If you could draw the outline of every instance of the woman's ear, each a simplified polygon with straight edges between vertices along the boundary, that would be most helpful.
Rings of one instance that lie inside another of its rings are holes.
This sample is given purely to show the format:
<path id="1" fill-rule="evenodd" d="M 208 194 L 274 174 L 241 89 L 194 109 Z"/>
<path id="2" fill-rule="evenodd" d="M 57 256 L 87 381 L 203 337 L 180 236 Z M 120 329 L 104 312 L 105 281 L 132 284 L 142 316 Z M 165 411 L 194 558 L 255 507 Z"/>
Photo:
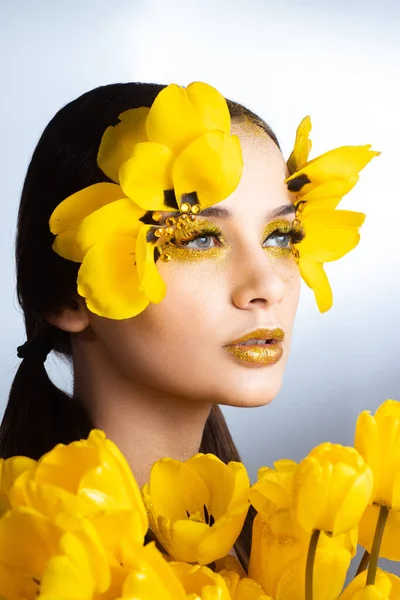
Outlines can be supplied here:
<path id="1" fill-rule="evenodd" d="M 84 331 L 90 324 L 90 312 L 87 307 L 83 298 L 78 297 L 69 304 L 56 312 L 46 315 L 46 321 L 62 330 L 72 333 L 78 333 Z"/>

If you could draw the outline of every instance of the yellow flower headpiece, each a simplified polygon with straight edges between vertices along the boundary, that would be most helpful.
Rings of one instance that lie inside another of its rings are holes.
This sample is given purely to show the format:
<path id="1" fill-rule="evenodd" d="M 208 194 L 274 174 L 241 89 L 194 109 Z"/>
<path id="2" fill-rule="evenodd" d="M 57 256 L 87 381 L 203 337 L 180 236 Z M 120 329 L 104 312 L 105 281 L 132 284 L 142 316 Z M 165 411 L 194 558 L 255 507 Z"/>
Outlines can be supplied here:
<path id="1" fill-rule="evenodd" d="M 303 280 L 314 292 L 320 312 L 326 312 L 332 305 L 332 291 L 323 267 L 324 262 L 334 261 L 345 255 L 357 245 L 360 238 L 359 229 L 366 217 L 363 213 L 345 210 L 335 210 L 343 196 L 353 188 L 359 179 L 358 173 L 367 165 L 374 156 L 378 156 L 381 152 L 371 150 L 371 145 L 340 147 L 325 153 L 308 162 L 311 143 L 309 136 L 312 121 L 308 115 L 302 121 L 297 130 L 294 149 L 287 162 L 290 175 L 285 181 L 289 190 L 295 195 L 296 219 L 301 222 L 305 235 L 304 240 L 295 246 L 295 253 Z"/>
<path id="2" fill-rule="evenodd" d="M 239 137 L 230 134 L 230 114 L 225 98 L 216 90 L 205 83 L 195 82 L 184 89 L 172 83 L 159 93 L 150 108 L 142 107 L 122 112 L 117 125 L 108 127 L 102 138 L 97 158 L 98 166 L 114 183 L 100 183 L 89 186 L 68 197 L 54 211 L 50 219 L 50 230 L 56 237 L 52 248 L 61 256 L 81 264 L 78 275 L 78 291 L 93 313 L 112 319 L 124 319 L 139 315 L 151 302 L 158 303 L 165 297 L 165 285 L 156 266 L 157 259 L 169 261 L 168 242 L 177 228 L 185 228 L 202 210 L 227 198 L 237 187 L 242 176 L 243 162 Z M 331 291 L 321 264 L 328 260 L 337 260 L 358 243 L 358 228 L 365 218 L 362 214 L 334 210 L 340 199 L 357 181 L 358 173 L 377 152 L 369 151 L 370 146 L 339 148 L 308 162 L 310 121 L 308 116 L 299 126 L 294 150 L 288 162 L 290 177 L 285 181 L 296 199 L 297 217 L 305 229 L 306 238 L 293 248 L 301 273 L 307 284 L 314 289 L 320 311 L 327 310 L 331 304 Z"/>

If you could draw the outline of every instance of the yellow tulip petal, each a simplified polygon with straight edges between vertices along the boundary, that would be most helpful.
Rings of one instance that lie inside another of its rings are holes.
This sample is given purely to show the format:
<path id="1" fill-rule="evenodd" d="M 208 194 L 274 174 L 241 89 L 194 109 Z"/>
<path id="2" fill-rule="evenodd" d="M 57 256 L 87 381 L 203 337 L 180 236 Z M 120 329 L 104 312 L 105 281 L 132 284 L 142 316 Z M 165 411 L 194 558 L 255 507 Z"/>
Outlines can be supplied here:
<path id="1" fill-rule="evenodd" d="M 79 226 L 60 232 L 54 240 L 52 247 L 55 252 L 61 257 L 74 262 L 81 263 L 84 257 L 84 253 L 77 242 L 77 235 L 79 228 Z"/>
<path id="2" fill-rule="evenodd" d="M 254 580 L 245 576 L 242 578 L 235 572 L 225 570 L 220 572 L 220 574 L 224 579 L 226 583 L 232 600 L 272 600 L 271 596 L 267 596 L 261 586 Z"/>
<path id="3" fill-rule="evenodd" d="M 38 591 L 38 585 L 50 557 L 57 553 L 59 540 L 62 532 L 47 519 L 28 507 L 22 507 L 6 513 L 0 520 L 0 564 L 5 568 L 0 570 L 0 595 L 6 589 L 11 587 L 11 581 L 18 592 L 17 598 L 34 598 Z"/>
<path id="4" fill-rule="evenodd" d="M 396 511 L 389 511 L 388 517 L 384 531 L 379 554 L 380 557 L 395 561 L 400 561 L 400 547 L 399 543 L 400 535 L 400 512 Z M 359 544 L 371 553 L 372 544 L 380 509 L 380 506 L 369 506 L 366 510 L 359 524 Z"/>
<path id="5" fill-rule="evenodd" d="M 208 554 L 204 553 L 199 550 L 202 541 L 209 535 L 210 527 L 203 522 L 198 522 L 187 519 L 175 521 L 171 526 L 169 530 L 169 544 L 167 547 L 169 552 L 174 559 L 180 561 L 195 562 L 204 565 L 210 563 L 213 559 L 209 560 Z M 219 553 L 214 550 L 213 555 L 217 558 L 221 558 L 226 552 Z M 159 531 L 163 532 L 162 524 L 159 524 Z M 161 539 L 165 539 L 162 534 Z M 230 551 L 232 546 L 228 547 Z"/>
<path id="6" fill-rule="evenodd" d="M 98 183 L 87 187 L 73 194 L 60 203 L 53 212 L 50 218 L 50 230 L 55 235 L 79 225 L 80 221 L 93 212 L 113 201 L 123 199 L 125 195 L 119 185 L 109 183 Z"/>
<path id="7" fill-rule="evenodd" d="M 291 502 L 292 482 L 294 473 L 297 468 L 297 463 L 289 460 L 281 460 L 274 463 L 275 469 L 267 467 L 261 467 L 258 471 L 258 482 L 253 485 L 250 491 L 250 498 L 253 505 L 259 513 L 263 514 L 265 518 L 269 517 L 271 512 L 284 508 L 290 508 Z"/>
<path id="8" fill-rule="evenodd" d="M 89 446 L 86 441 L 76 441 L 67 445 L 59 443 L 51 451 L 42 456 L 38 463 L 35 475 L 35 481 L 38 483 L 50 483 L 58 486 L 74 494 L 76 494 L 82 474 L 86 470 L 94 468 L 98 465 L 99 455 L 97 449 Z"/>
<path id="9" fill-rule="evenodd" d="M 349 531 L 358 525 L 361 517 L 367 507 L 372 494 L 373 484 L 373 472 L 369 469 L 362 474 L 358 476 L 351 487 L 347 490 L 340 507 L 338 510 L 333 533 L 335 535 Z"/>
<path id="10" fill-rule="evenodd" d="M 147 117 L 150 109 L 146 107 L 139 107 L 141 108 L 127 110 L 118 116 L 120 122 L 115 126 L 109 126 L 105 131 L 102 138 L 97 157 L 97 163 L 100 168 L 109 178 L 118 183 L 119 181 L 119 170 L 122 164 L 131 157 L 136 143 L 147 141 L 146 124 Z"/>
<path id="11" fill-rule="evenodd" d="M 316 261 L 307 259 L 300 256 L 299 261 L 299 267 L 301 275 L 306 284 L 314 291 L 315 296 L 320 312 L 325 312 L 331 308 L 333 301 L 332 290 L 329 281 L 321 263 Z"/>
<path id="12" fill-rule="evenodd" d="M 171 562 L 170 568 L 182 584 L 185 590 L 186 594 L 192 594 L 202 600 L 232 600 L 224 579 L 219 574 L 204 566 L 196 565 L 192 565 L 182 562 Z"/>
<path id="13" fill-rule="evenodd" d="M 400 402 L 392 399 L 388 399 L 380 405 L 376 411 L 375 417 L 379 423 L 381 418 L 390 417 L 394 417 L 400 419 Z"/>
<path id="14" fill-rule="evenodd" d="M 138 220 L 144 216 L 145 212 L 128 199 L 122 199 L 114 202 L 101 208 L 85 218 L 81 223 L 77 232 L 77 242 L 84 254 L 95 244 L 106 240 L 114 235 L 132 237 L 136 238 L 142 223 Z"/>
<path id="15" fill-rule="evenodd" d="M 119 174 L 122 189 L 126 195 L 145 211 L 172 210 L 164 203 L 164 191 L 173 189 L 172 179 L 173 155 L 169 148 L 160 144 L 145 142 L 136 145 L 131 158 L 122 164 Z"/>
<path id="16" fill-rule="evenodd" d="M 345 581 L 347 572 L 350 565 L 351 557 L 349 552 L 343 549 L 332 552 L 317 549 L 314 565 L 313 574 L 313 594 L 315 599 L 322 600 L 336 600 L 342 589 Z M 302 558 L 288 567 L 281 578 L 278 585 L 275 600 L 304 600 L 306 562 L 306 557 Z"/>
<path id="17" fill-rule="evenodd" d="M 346 179 L 352 177 L 363 169 L 370 161 L 373 157 L 377 156 L 381 153 L 370 150 L 371 144 L 362 146 L 345 146 L 334 149 L 319 156 L 307 163 L 285 180 L 289 190 L 296 194 L 296 196 L 300 198 L 310 191 L 314 186 L 323 184 L 332 179 Z"/>
<path id="18" fill-rule="evenodd" d="M 188 146 L 182 152 L 175 161 L 172 175 L 176 197 L 179 204 L 183 201 L 183 195 L 195 192 L 199 203 L 202 209 L 224 200 L 235 190 L 239 183 L 242 175 L 243 163 L 241 148 L 239 138 L 217 131 L 212 131 L 196 139 Z"/>
<path id="19" fill-rule="evenodd" d="M 312 146 L 312 142 L 309 138 L 309 134 L 312 128 L 310 116 L 305 116 L 297 128 L 294 148 L 287 162 L 287 166 L 290 174 L 292 174 L 303 164 L 307 161 Z"/>
<path id="20" fill-rule="evenodd" d="M 295 502 L 294 508 L 297 520 L 302 528 L 307 532 L 311 534 L 314 529 L 324 529 L 320 526 L 324 515 L 325 507 L 328 501 L 329 493 L 329 485 L 333 466 L 326 461 L 319 461 L 312 457 L 306 457 L 300 462 L 295 476 L 293 485 Z"/>
<path id="21" fill-rule="evenodd" d="M 358 417 L 356 426 L 354 446 L 358 452 L 362 455 L 365 461 L 371 468 L 374 474 L 374 485 L 373 498 L 375 498 L 379 487 L 380 472 L 379 474 L 380 466 L 379 436 L 377 424 L 375 418 L 367 411 L 363 411 Z"/>
<path id="22" fill-rule="evenodd" d="M 166 285 L 160 274 L 156 265 L 154 256 L 155 244 L 147 241 L 147 237 L 153 228 L 142 225 L 138 233 L 136 245 L 136 254 L 137 268 L 139 279 L 139 288 L 147 297 L 152 303 L 159 303 L 164 299 L 166 292 Z"/>
<path id="23" fill-rule="evenodd" d="M 181 519 L 187 519 L 187 511 L 191 515 L 198 513 L 204 514 L 204 505 L 208 505 L 210 500 L 209 491 L 199 475 L 189 468 L 186 464 L 174 459 L 165 458 L 158 461 L 154 464 L 151 470 L 149 488 L 154 510 L 156 514 L 166 515 L 172 522 Z"/>
<path id="24" fill-rule="evenodd" d="M 144 547 L 134 548 L 130 555 L 130 560 L 128 559 L 131 571 L 124 584 L 121 599 L 125 598 L 128 600 L 136 599 L 167 600 L 186 600 L 186 596 L 184 588 L 179 579 L 157 549 L 152 541 Z"/>
<path id="25" fill-rule="evenodd" d="M 78 272 L 78 293 L 85 298 L 88 308 L 94 313 L 110 319 L 125 319 L 133 317 L 145 310 L 149 303 L 147 296 L 139 290 L 139 280 L 136 266 L 135 250 L 136 240 L 128 237 L 116 237 L 108 241 L 97 244 L 88 251 Z"/>
<path id="26" fill-rule="evenodd" d="M 390 599 L 393 600 L 399 600 L 400 598 L 400 577 L 399 577 L 392 573 L 386 572 L 385 573 L 385 574 L 388 578 L 391 584 L 390 595 Z"/>
<path id="27" fill-rule="evenodd" d="M 37 461 L 27 457 L 21 456 L 16 456 L 0 461 L 0 515 L 10 507 L 10 497 L 9 499 L 10 492 L 16 481 L 23 473 L 31 471 L 37 465 Z"/>
<path id="28" fill-rule="evenodd" d="M 195 560 L 201 564 L 208 564 L 228 554 L 236 542 L 242 530 L 248 510 L 248 504 L 246 503 L 229 510 L 225 515 L 218 519 L 212 527 L 209 527 L 202 539 L 199 542 L 197 550 L 197 557 Z"/>
<path id="29" fill-rule="evenodd" d="M 305 237 L 296 247 L 302 257 L 320 262 L 327 262 L 337 260 L 355 248 L 359 241 L 360 237 L 358 229 L 362 224 L 366 215 L 352 211 L 330 211 L 318 210 L 310 214 L 303 215 L 302 220 L 305 231 Z"/>
<path id="30" fill-rule="evenodd" d="M 241 579 L 246 577 L 246 572 L 241 564 L 237 558 L 231 554 L 229 554 L 224 557 L 215 561 L 215 568 L 216 572 L 220 573 L 221 571 L 228 572 L 231 574 L 234 573 Z"/>
<path id="31" fill-rule="evenodd" d="M 375 584 L 366 586 L 367 570 L 363 571 L 352 580 L 339 597 L 338 600 L 385 600 L 389 598 L 391 587 L 391 583 L 389 578 L 385 572 L 378 568 L 376 575 Z"/>
<path id="32" fill-rule="evenodd" d="M 197 473 L 206 485 L 210 495 L 210 504 L 208 508 L 213 514 L 216 519 L 221 516 L 232 506 L 248 502 L 250 483 L 246 469 L 242 463 L 232 461 L 226 464 L 214 455 L 199 453 L 187 461 L 186 465 Z"/>
<path id="33" fill-rule="evenodd" d="M 333 179 L 315 187 L 311 188 L 309 192 L 302 197 L 302 201 L 309 203 L 310 202 L 314 203 L 328 199 L 330 199 L 332 203 L 331 209 L 334 209 L 343 197 L 345 195 L 352 189 L 359 180 L 359 175 L 355 173 L 347 179 Z"/>
<path id="34" fill-rule="evenodd" d="M 251 552 L 248 572 L 249 576 L 258 582 L 268 594 L 275 598 L 278 584 L 283 575 L 291 565 L 295 563 L 307 554 L 309 540 L 309 536 L 303 536 L 300 539 L 296 537 L 297 531 L 292 531 L 290 535 L 274 535 L 268 524 L 264 522 L 258 513 L 253 522 L 253 528 Z M 299 591 L 304 594 L 304 587 Z"/>
<path id="35" fill-rule="evenodd" d="M 295 477 L 295 504 L 296 514 L 301 525 L 310 533 L 315 529 L 321 530 L 334 535 L 342 534 L 356 527 L 362 516 L 370 499 L 372 490 L 372 471 L 365 463 L 361 455 L 352 447 L 347 447 L 337 444 L 323 443 L 313 449 L 301 463 Z M 316 488 L 325 488 L 325 497 L 320 495 L 321 505 L 317 513 L 313 504 L 314 498 L 310 500 L 308 496 L 313 484 Z M 302 524 L 307 523 L 307 528 Z"/>
<path id="36" fill-rule="evenodd" d="M 290 499 L 284 489 L 278 484 L 272 481 L 264 481 L 256 482 L 252 487 L 250 491 L 250 497 L 251 503 L 258 513 L 262 514 L 264 518 L 268 518 L 271 513 L 279 507 L 285 506 Z"/>
<path id="37" fill-rule="evenodd" d="M 113 459 L 115 466 L 118 470 L 130 504 L 130 508 L 137 509 L 141 519 L 143 535 L 147 532 L 148 526 L 148 521 L 145 508 L 143 502 L 141 492 L 133 473 L 125 457 L 114 442 L 106 436 L 103 431 L 94 429 L 90 433 L 88 437 L 88 444 L 92 445 L 97 448 L 101 448 L 107 453 L 108 457 Z M 142 534 L 138 532 L 140 536 Z"/>
<path id="38" fill-rule="evenodd" d="M 83 262 L 84 257 L 88 250 L 96 243 L 104 241 L 115 235 L 128 236 L 136 238 L 139 230 L 142 224 L 139 220 L 146 212 L 138 207 L 129 199 L 123 198 L 124 199 L 114 201 L 95 211 L 83 219 L 77 227 L 65 231 L 57 235 L 53 244 L 53 248 L 58 254 L 67 259 L 77 262 Z"/>
<path id="39" fill-rule="evenodd" d="M 106 555 L 97 538 L 94 530 L 87 526 L 82 531 L 66 532 L 60 540 L 60 548 L 56 555 L 51 557 L 46 567 L 41 583 L 41 591 L 40 598 L 56 598 L 66 596 L 72 600 L 80 600 L 84 598 L 91 598 L 94 594 L 105 592 L 110 584 L 110 574 Z"/>
<path id="40" fill-rule="evenodd" d="M 147 132 L 149 140 L 169 147 L 177 155 L 196 138 L 211 130 L 219 130 L 226 133 L 230 132 L 230 114 L 225 98 L 214 88 L 202 82 L 193 82 L 186 89 L 175 84 L 169 85 L 160 92 L 153 103 L 147 121 Z"/>

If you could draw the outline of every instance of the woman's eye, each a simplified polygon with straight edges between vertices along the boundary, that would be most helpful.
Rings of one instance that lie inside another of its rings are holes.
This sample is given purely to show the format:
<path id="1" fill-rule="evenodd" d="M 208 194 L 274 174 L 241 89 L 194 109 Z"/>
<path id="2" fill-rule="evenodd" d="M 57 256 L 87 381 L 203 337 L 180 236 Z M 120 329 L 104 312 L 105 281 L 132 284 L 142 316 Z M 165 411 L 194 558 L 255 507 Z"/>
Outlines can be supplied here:
<path id="1" fill-rule="evenodd" d="M 266 239 L 264 243 L 264 247 L 274 247 L 287 248 L 291 247 L 291 235 L 288 233 L 275 232 Z"/>
<path id="2" fill-rule="evenodd" d="M 220 244 L 216 243 L 212 244 L 213 241 L 218 242 L 217 238 L 212 235 L 207 235 L 203 236 L 200 236 L 188 242 L 183 242 L 182 245 L 187 248 L 196 249 L 206 249 L 218 246 Z"/>

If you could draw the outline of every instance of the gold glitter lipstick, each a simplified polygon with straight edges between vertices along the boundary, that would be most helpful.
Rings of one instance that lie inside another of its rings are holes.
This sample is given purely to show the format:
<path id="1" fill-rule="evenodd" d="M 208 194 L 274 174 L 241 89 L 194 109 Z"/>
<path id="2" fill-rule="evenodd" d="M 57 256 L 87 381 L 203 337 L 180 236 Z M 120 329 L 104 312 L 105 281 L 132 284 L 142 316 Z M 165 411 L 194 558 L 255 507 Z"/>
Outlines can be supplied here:
<path id="1" fill-rule="evenodd" d="M 279 361 L 283 354 L 282 342 L 284 338 L 284 331 L 280 328 L 270 329 L 260 328 L 249 333 L 235 340 L 223 348 L 235 358 L 243 362 L 261 366 L 272 365 Z"/>

